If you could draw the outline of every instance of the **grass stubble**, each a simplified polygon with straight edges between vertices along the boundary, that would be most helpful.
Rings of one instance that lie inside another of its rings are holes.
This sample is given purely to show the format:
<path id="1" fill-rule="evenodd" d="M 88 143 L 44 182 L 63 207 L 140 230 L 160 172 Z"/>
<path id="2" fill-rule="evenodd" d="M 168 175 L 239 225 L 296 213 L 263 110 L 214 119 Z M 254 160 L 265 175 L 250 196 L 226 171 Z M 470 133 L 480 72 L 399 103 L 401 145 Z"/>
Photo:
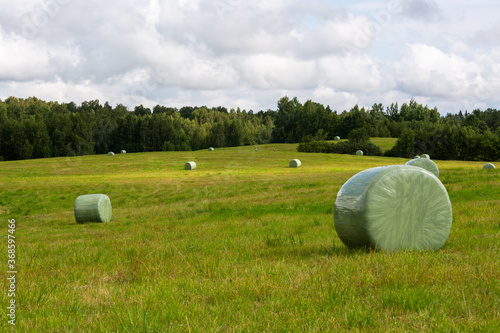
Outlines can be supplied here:
<path id="1" fill-rule="evenodd" d="M 128 153 L 110 158 L 104 155 L 8 162 L 0 162 L 0 213 L 2 220 L 15 218 L 17 222 L 17 332 L 185 332 L 302 331 L 307 332 L 340 331 L 398 332 L 405 331 L 500 331 L 500 174 L 498 170 L 482 170 L 482 162 L 437 161 L 441 180 L 449 192 L 454 214 L 452 231 L 446 245 L 438 251 L 385 253 L 372 250 L 349 250 L 341 243 L 334 230 L 333 208 L 337 191 L 353 174 L 371 167 L 406 163 L 404 159 L 378 157 L 296 153 L 296 145 L 277 145 L 254 146 L 191 152 Z M 111 198 L 114 219 L 109 223 L 76 225 L 73 214 L 73 204 L 77 195 L 103 192 Z M 294 157 L 302 161 L 301 169 L 288 168 L 288 161 Z M 197 161 L 197 170 L 184 171 L 185 160 Z M 7 304 L 7 280 L 3 279 L 2 304 Z M 1 306 L 2 327 L 7 328 L 6 306 Z M 6 240 L 7 227 L 5 222 L 0 234 Z"/>

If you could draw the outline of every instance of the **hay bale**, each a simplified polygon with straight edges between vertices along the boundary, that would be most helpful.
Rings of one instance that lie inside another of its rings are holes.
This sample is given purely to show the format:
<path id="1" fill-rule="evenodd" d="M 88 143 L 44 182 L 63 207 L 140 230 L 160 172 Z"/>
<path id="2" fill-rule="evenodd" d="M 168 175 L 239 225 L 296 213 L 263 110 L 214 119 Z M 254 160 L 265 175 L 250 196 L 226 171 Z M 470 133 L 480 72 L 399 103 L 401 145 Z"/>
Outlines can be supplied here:
<path id="1" fill-rule="evenodd" d="M 415 159 L 420 158 L 420 157 L 421 156 L 417 155 L 413 158 Z"/>
<path id="2" fill-rule="evenodd" d="M 496 168 L 494 164 L 490 163 L 485 164 L 482 168 L 483 169 L 494 169 Z"/>
<path id="3" fill-rule="evenodd" d="M 87 195 L 82 195 L 77 197 L 74 204 L 74 212 L 75 218 L 77 223 L 94 222 L 110 222 L 112 215 L 112 209 L 110 200 L 108 196 L 103 194 L 91 194 Z"/>
<path id="4" fill-rule="evenodd" d="M 121 154 L 125 154 L 127 152 L 125 150 L 121 150 Z"/>
<path id="5" fill-rule="evenodd" d="M 107 156 L 114 156 L 115 155 L 114 152 L 108 152 Z"/>
<path id="6" fill-rule="evenodd" d="M 289 166 L 292 168 L 297 168 L 301 166 L 301 161 L 297 159 L 293 159 L 289 162 Z"/>
<path id="7" fill-rule="evenodd" d="M 360 172 L 347 181 L 338 192 L 334 209 L 334 217 L 335 229 L 340 239 L 346 246 L 354 248 L 361 247 L 372 247 L 388 251 L 407 250 L 435 250 L 440 248 L 445 244 L 450 232 L 452 223 L 452 208 L 446 188 L 433 174 L 422 168 L 411 166 L 394 165 L 396 166 L 377 167 Z"/>
<path id="8" fill-rule="evenodd" d="M 185 170 L 192 170 L 196 169 L 196 163 L 194 161 L 190 161 L 185 163 Z"/>
<path id="9" fill-rule="evenodd" d="M 363 155 L 363 151 L 361 150 L 357 150 L 355 154 L 355 155 L 362 156 Z"/>
<path id="10" fill-rule="evenodd" d="M 427 154 L 423 154 L 419 157 L 422 158 L 430 159 L 430 156 Z"/>
<path id="11" fill-rule="evenodd" d="M 208 150 L 209 151 L 214 151 L 214 148 L 213 147 L 209 147 Z"/>
<path id="12" fill-rule="evenodd" d="M 432 173 L 437 177 L 439 177 L 439 169 L 435 162 L 429 159 L 425 158 L 418 158 L 409 161 L 404 165 L 409 165 L 419 167 L 424 169 Z"/>
<path id="13" fill-rule="evenodd" d="M 340 139 L 340 137 L 339 136 L 335 136 L 334 139 L 335 141 L 339 141 Z"/>

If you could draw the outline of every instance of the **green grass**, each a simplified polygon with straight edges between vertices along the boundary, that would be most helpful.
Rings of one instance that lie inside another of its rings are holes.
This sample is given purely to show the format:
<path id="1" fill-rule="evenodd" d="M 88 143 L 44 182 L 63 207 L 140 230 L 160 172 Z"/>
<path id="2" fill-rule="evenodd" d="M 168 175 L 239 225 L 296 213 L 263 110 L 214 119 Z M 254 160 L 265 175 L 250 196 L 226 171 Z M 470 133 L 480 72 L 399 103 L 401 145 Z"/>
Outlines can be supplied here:
<path id="1" fill-rule="evenodd" d="M 345 181 L 358 172 L 371 167 L 403 163 L 407 160 L 381 157 L 298 153 L 295 145 L 276 144 L 253 147 L 218 149 L 212 151 L 118 154 L 113 157 L 102 155 L 9 162 L 0 162 L 0 213 L 3 225 L 0 235 L 4 242 L 4 269 L 6 273 L 7 219 L 16 218 L 18 332 L 319 332 L 352 331 L 386 332 L 417 331 L 462 332 L 495 332 L 500 330 L 500 174 L 498 170 L 482 170 L 482 162 L 436 161 L 453 205 L 454 217 L 452 231 L 445 247 L 435 252 L 406 252 L 350 251 L 341 243 L 334 230 L 333 210 L 336 194 Z M 113 207 L 113 222 L 105 224 L 76 224 L 73 214 L 73 204 L 78 195 L 103 192 L 110 197 Z M 1 327 L 6 331 L 7 282 L 3 280 Z M 197 170 L 184 171 L 184 163 L 191 160 L 197 162 Z M 302 160 L 301 168 L 289 168 L 288 163 L 293 157 Z"/>

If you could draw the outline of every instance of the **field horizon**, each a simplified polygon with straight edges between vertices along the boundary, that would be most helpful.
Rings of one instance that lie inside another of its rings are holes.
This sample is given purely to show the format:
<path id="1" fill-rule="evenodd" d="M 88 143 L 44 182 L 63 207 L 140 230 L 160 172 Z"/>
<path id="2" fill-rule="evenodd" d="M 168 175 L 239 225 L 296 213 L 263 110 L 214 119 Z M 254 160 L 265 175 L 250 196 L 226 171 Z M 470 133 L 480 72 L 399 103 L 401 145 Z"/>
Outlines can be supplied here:
<path id="1" fill-rule="evenodd" d="M 419 331 L 473 331 L 494 332 L 500 330 L 500 221 L 500 171 L 481 169 L 485 162 L 435 161 L 440 169 L 440 179 L 448 191 L 453 209 L 453 226 L 447 243 L 439 251 L 386 253 L 374 250 L 349 250 L 335 234 L 333 215 L 336 193 L 347 180 L 358 172 L 372 167 L 406 163 L 407 159 L 383 157 L 306 153 L 296 152 L 297 144 L 266 144 L 209 150 L 117 154 L 112 157 L 98 155 L 0 162 L 0 215 L 4 222 L 1 234 L 7 246 L 7 220 L 16 219 L 17 311 L 16 332 L 132 332 L 359 331 L 382 332 Z M 101 193 L 109 196 L 113 209 L 112 222 L 77 224 L 73 214 L 73 203 L 79 195 Z M 384 151 L 391 148 L 395 140 L 373 139 Z M 8 304 L 6 272 L 3 284 L 2 304 Z M 289 168 L 288 161 L 295 158 L 301 161 L 301 168 Z M 183 170 L 186 161 L 196 161 L 196 170 Z M 6 306 L 2 306 L 3 328 L 8 329 Z M 4 271 L 8 271 L 6 249 Z"/>

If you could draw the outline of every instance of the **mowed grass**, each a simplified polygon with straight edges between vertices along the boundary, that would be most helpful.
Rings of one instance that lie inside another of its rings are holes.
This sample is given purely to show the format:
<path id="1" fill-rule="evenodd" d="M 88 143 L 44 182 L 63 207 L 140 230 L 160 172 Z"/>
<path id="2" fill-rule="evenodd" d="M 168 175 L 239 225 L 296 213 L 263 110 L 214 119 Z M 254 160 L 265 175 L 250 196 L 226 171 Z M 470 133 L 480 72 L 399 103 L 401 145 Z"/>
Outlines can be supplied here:
<path id="1" fill-rule="evenodd" d="M 453 205 L 454 220 L 451 234 L 445 247 L 435 252 L 408 252 L 350 251 L 342 244 L 334 230 L 333 211 L 336 194 L 342 185 L 357 172 L 376 166 L 405 163 L 404 159 L 361 156 L 297 153 L 295 145 L 275 145 L 218 149 L 214 151 L 141 153 L 58 158 L 0 163 L 0 212 L 3 226 L 0 234 L 4 242 L 4 272 L 7 264 L 7 219 L 16 218 L 17 280 L 17 332 L 298 332 L 353 331 L 386 332 L 419 331 L 467 332 L 472 331 L 495 332 L 500 330 L 500 170 L 483 170 L 480 162 L 436 161 Z M 110 197 L 113 207 L 112 223 L 77 225 L 73 215 L 73 204 L 78 195 L 104 192 Z M 293 157 L 302 160 L 301 168 L 289 168 L 288 163 Z M 185 172 L 184 163 L 191 160 L 197 162 L 197 169 Z M 7 280 L 3 279 L 2 304 L 7 305 Z M 2 328 L 7 329 L 6 305 L 1 307 Z"/>

